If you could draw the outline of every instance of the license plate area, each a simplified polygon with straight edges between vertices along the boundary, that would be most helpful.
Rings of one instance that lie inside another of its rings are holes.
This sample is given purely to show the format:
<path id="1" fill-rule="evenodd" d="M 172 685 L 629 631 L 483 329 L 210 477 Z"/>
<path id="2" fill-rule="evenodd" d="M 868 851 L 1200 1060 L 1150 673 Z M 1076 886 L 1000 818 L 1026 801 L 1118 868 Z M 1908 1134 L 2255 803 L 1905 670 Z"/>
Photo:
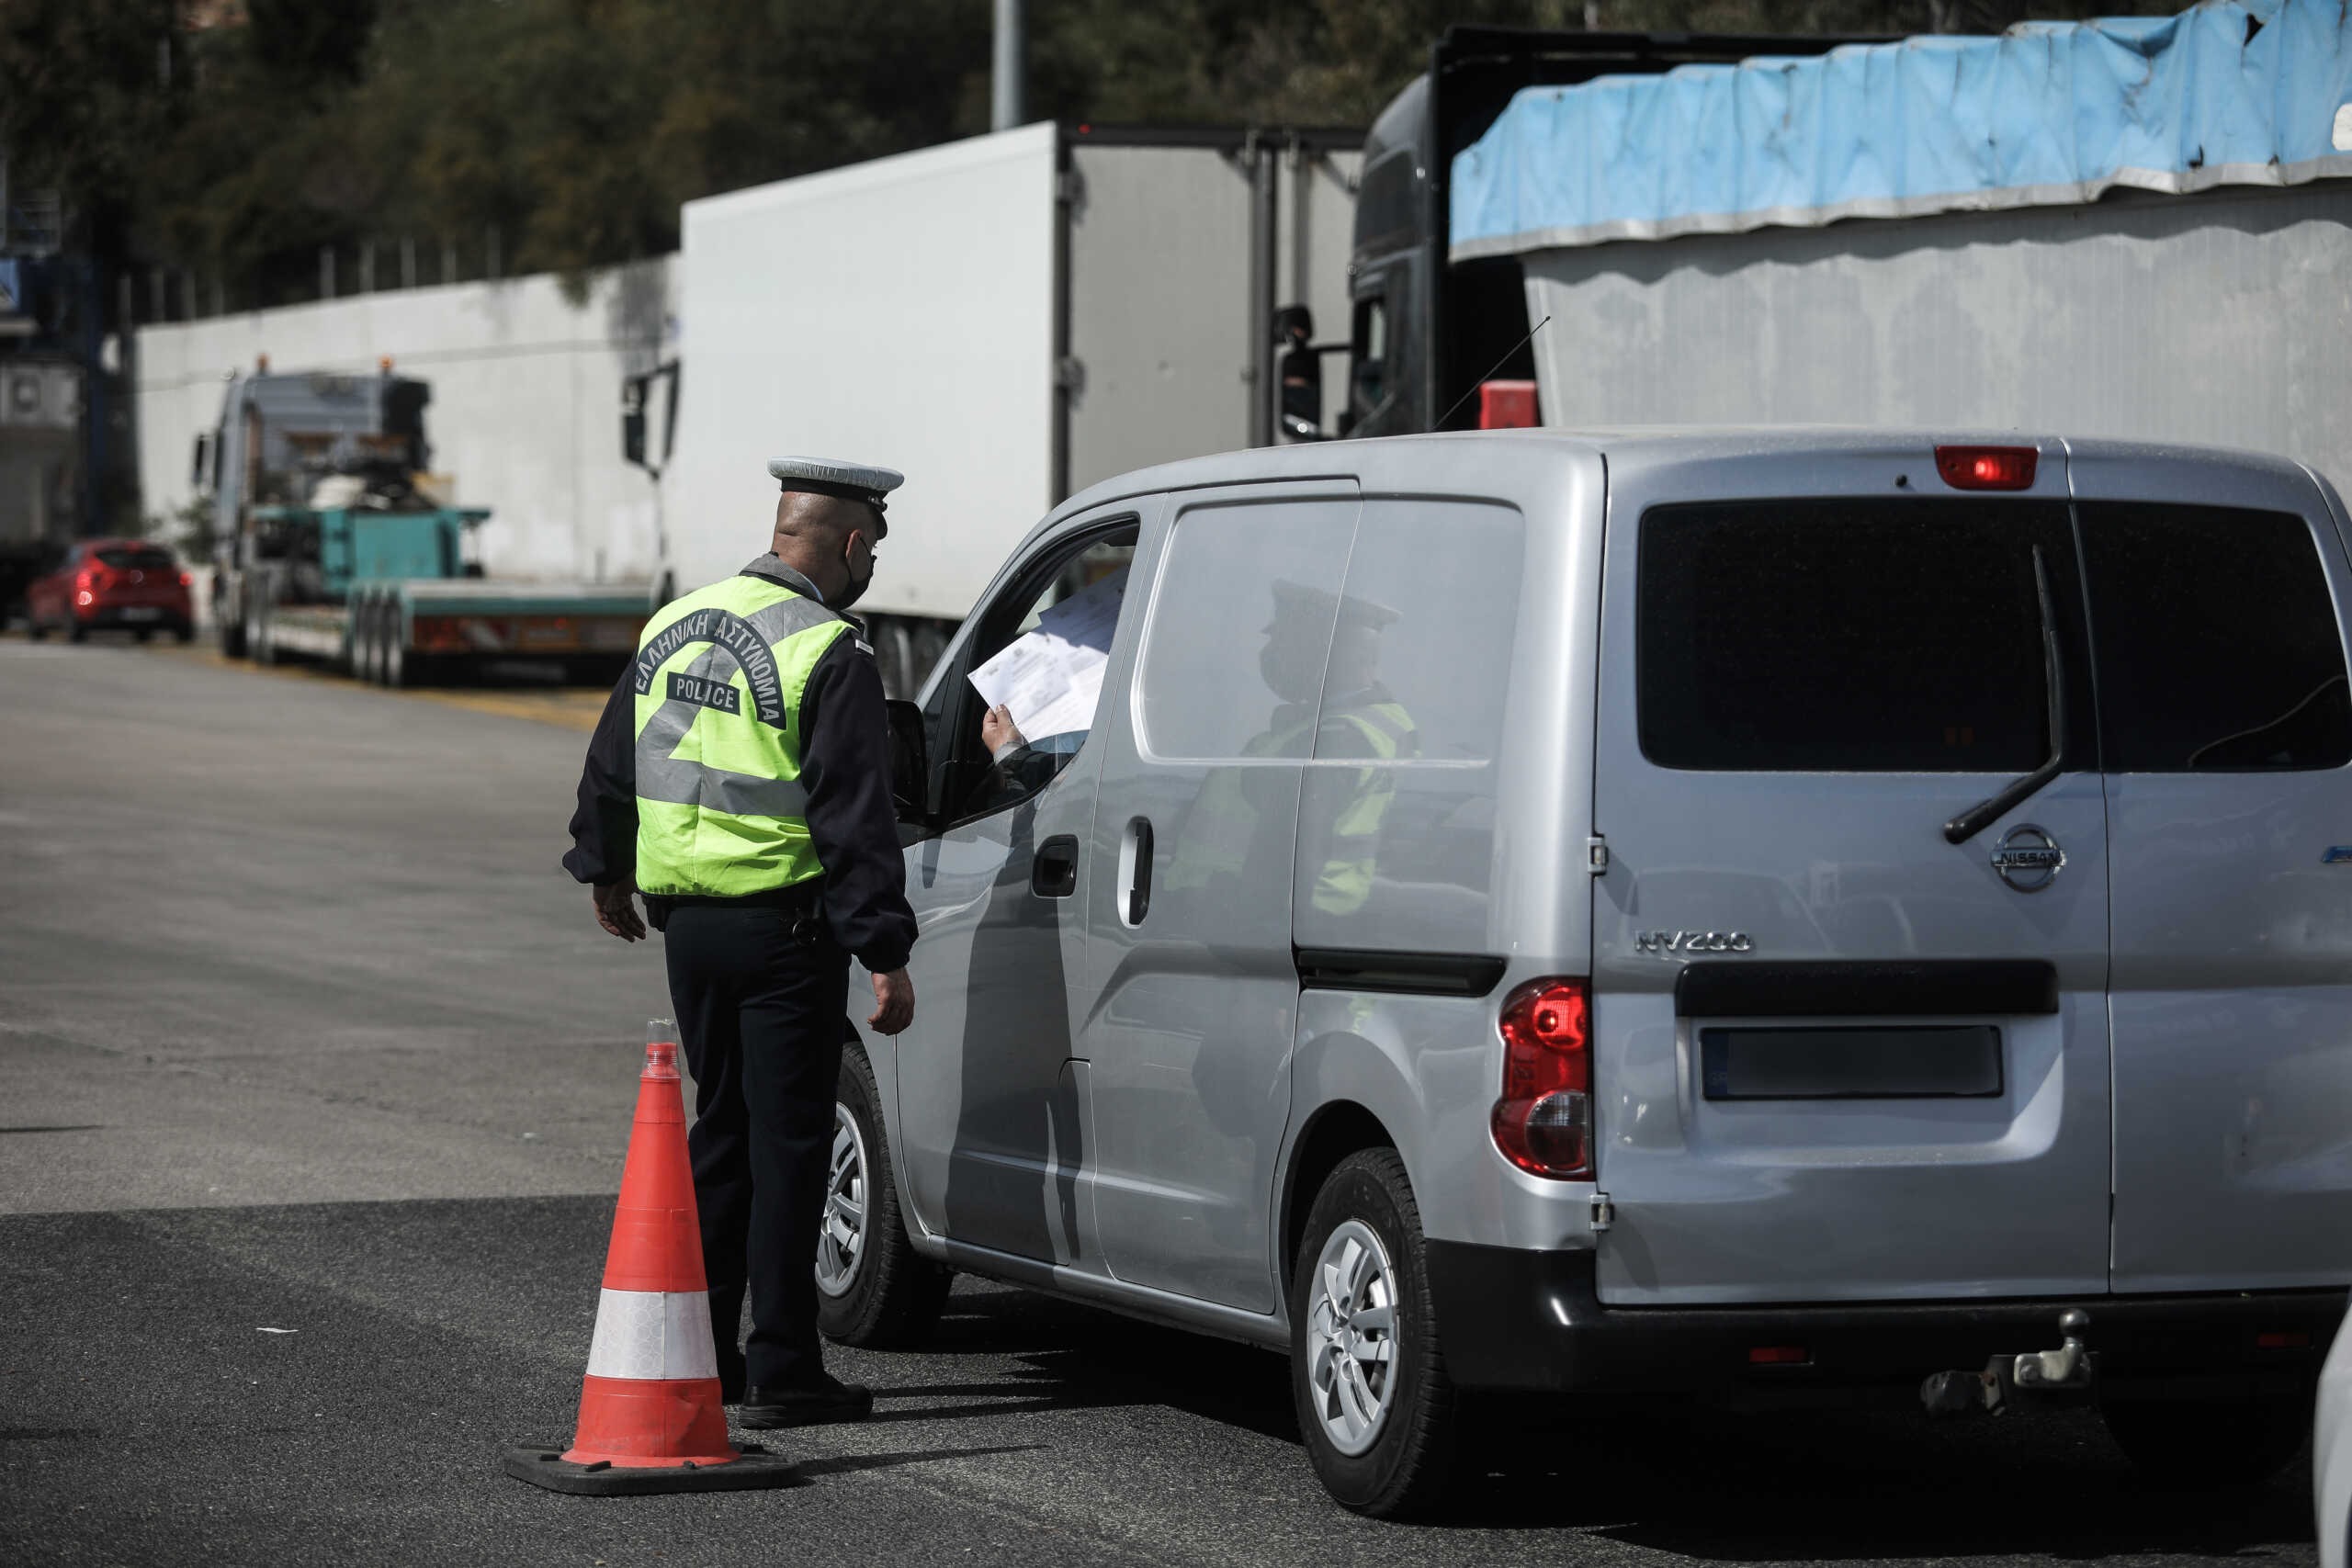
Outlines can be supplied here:
<path id="1" fill-rule="evenodd" d="M 1709 1101 L 1847 1100 L 1990 1099 L 2003 1094 L 2002 1032 L 1995 1025 L 1771 1025 L 1704 1027 L 1699 1030 L 1702 1090 Z"/>
<path id="2" fill-rule="evenodd" d="M 153 607 L 130 607 L 122 609 L 119 612 L 120 618 L 127 622 L 152 621 L 161 619 L 162 609 Z"/>

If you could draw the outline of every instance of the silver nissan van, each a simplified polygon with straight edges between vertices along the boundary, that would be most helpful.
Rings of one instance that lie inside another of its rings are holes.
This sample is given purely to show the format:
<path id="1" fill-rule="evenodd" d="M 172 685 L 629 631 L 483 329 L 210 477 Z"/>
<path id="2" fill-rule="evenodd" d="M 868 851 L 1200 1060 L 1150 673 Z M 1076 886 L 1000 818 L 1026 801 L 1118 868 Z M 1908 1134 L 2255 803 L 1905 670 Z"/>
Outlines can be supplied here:
<path id="1" fill-rule="evenodd" d="M 830 1333 L 860 1345 L 919 1337 L 957 1269 L 1287 1352 L 1305 1446 L 1339 1502 L 1378 1516 L 1426 1510 L 1442 1494 L 1476 1394 L 1891 1395 L 1945 1417 L 2048 1402 L 2096 1404 L 2124 1452 L 2153 1472 L 2215 1483 L 2268 1474 L 2308 1431 L 2310 1385 L 2352 1283 L 2352 568 L 2344 505 L 2311 470 L 2265 457 L 2051 438 L 1787 430 L 1458 434 L 1288 446 L 1169 465 L 1100 485 L 1057 509 L 997 576 L 917 704 L 893 709 L 919 1017 L 897 1040 L 854 1039 L 842 1077 L 831 1213 L 816 1265 Z M 983 679 L 1081 593 L 1104 613 L 1091 664 L 1040 665 L 1062 734 L 984 737 Z"/>

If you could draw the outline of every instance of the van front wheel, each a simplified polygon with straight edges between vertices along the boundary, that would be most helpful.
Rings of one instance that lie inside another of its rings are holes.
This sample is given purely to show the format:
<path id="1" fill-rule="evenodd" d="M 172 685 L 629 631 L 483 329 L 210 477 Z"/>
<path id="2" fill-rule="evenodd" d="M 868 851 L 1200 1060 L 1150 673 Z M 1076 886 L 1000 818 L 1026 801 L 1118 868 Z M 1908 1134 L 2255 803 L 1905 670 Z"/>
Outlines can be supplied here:
<path id="1" fill-rule="evenodd" d="M 2101 1412 L 2111 1437 L 2134 1466 L 2152 1480 L 2174 1487 L 2199 1489 L 2252 1486 L 2267 1480 L 2296 1455 L 2312 1428 L 2312 1400 L 2308 1384 L 2302 1389 L 2240 1398 L 2119 1399 L 2102 1401 Z"/>
<path id="2" fill-rule="evenodd" d="M 899 1205 L 892 1156 L 879 1109 L 880 1098 L 871 1066 L 859 1047 L 844 1048 L 838 1081 L 834 1132 L 828 1165 L 824 1212 L 820 1219 L 816 1267 L 819 1325 L 827 1337 L 843 1343 L 873 1348 L 912 1345 L 928 1335 L 942 1310 L 952 1279 L 951 1271 L 915 1252 Z"/>
<path id="3" fill-rule="evenodd" d="M 1351 1154 L 1328 1178 L 1310 1209 L 1291 1289 L 1293 1390 L 1300 1427 L 1316 1472 L 1334 1499 L 1353 1511 L 1385 1518 L 1426 1515 L 1441 1506 L 1452 1481 L 1458 1427 L 1457 1399 L 1445 1368 L 1430 1289 L 1417 1203 L 1400 1158 L 1384 1147 Z"/>

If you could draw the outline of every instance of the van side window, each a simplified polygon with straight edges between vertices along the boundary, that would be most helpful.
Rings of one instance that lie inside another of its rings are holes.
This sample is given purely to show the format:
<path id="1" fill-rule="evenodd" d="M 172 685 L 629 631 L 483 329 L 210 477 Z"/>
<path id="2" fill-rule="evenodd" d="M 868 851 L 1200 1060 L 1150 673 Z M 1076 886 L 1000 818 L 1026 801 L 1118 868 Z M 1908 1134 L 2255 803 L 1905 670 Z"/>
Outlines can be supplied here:
<path id="1" fill-rule="evenodd" d="M 1662 767 L 1715 771 L 2026 773 L 2048 753 L 2047 683 L 2033 559 L 2039 545 L 2049 579 L 2085 766 L 2089 704 L 2073 535 L 2063 502 L 1895 500 L 1775 500 L 1654 508 L 1641 519 L 1636 615 L 1638 729 L 1643 753 Z"/>
<path id="2" fill-rule="evenodd" d="M 1161 760 L 1207 761 L 1307 758 L 1357 508 L 1351 499 L 1206 504 L 1189 508 L 1175 520 L 1159 577 L 1137 683 L 1139 728 L 1146 750 Z"/>
<path id="3" fill-rule="evenodd" d="M 2352 692 L 2348 692 L 2342 633 L 2310 525 L 2292 513 L 2142 502 L 2092 502 L 2080 507 L 2098 664 L 2107 766 L 2116 772 L 2166 773 L 2327 769 L 2352 762 Z"/>

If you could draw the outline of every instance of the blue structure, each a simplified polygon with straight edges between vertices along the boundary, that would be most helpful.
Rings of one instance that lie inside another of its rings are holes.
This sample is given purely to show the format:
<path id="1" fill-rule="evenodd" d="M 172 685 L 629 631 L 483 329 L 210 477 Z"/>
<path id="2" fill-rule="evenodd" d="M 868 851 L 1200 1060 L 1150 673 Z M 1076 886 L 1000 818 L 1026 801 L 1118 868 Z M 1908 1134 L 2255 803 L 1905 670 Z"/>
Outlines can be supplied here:
<path id="1" fill-rule="evenodd" d="M 1484 136 L 1456 157 L 1452 169 L 1451 256 L 1457 261 L 1538 249 L 1967 210 L 2089 203 L 2118 186 L 2178 194 L 2231 185 L 2285 186 L 2352 175 L 2352 13 L 2343 0 L 2210 0 L 2175 17 L 2022 24 L 1998 38 L 1921 37 L 1806 58 L 1764 58 L 1521 91 Z"/>

